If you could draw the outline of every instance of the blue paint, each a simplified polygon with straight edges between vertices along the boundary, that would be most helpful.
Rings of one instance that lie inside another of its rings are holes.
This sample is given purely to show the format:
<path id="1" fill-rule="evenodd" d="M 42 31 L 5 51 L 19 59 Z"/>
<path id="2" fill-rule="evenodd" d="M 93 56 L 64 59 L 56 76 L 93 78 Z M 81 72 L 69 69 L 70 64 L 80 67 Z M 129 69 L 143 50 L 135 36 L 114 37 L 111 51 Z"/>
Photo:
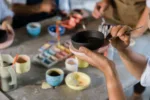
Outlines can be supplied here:
<path id="1" fill-rule="evenodd" d="M 49 49 L 49 53 L 53 55 L 57 54 L 55 53 L 57 52 L 52 51 L 54 50 Z"/>
<path id="2" fill-rule="evenodd" d="M 56 29 L 56 25 L 52 25 L 48 27 L 48 31 L 50 35 L 56 37 L 57 36 Z M 60 26 L 59 27 L 60 34 L 61 36 L 64 35 L 66 29 L 64 28 L 66 27 Z"/>
<path id="3" fill-rule="evenodd" d="M 45 59 L 44 58 L 42 62 L 48 65 L 52 63 L 52 61 L 46 58 Z"/>

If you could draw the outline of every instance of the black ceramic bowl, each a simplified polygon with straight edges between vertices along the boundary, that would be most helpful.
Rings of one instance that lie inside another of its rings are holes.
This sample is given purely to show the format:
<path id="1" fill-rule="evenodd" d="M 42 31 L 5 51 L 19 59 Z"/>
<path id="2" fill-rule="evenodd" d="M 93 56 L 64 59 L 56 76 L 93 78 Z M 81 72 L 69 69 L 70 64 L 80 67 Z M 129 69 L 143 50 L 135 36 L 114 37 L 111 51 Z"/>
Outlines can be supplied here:
<path id="1" fill-rule="evenodd" d="M 95 50 L 103 46 L 104 44 L 104 37 L 103 33 L 102 33 L 98 31 L 90 30 L 86 30 L 88 31 L 83 31 L 79 32 L 72 36 L 71 40 L 73 47 L 76 47 L 74 48 L 78 49 L 82 46 L 83 46 L 91 50 Z"/>
<path id="2" fill-rule="evenodd" d="M 0 28 L 0 43 L 2 43 L 6 41 L 8 37 L 7 36 L 7 32 L 5 30 L 1 30 Z"/>

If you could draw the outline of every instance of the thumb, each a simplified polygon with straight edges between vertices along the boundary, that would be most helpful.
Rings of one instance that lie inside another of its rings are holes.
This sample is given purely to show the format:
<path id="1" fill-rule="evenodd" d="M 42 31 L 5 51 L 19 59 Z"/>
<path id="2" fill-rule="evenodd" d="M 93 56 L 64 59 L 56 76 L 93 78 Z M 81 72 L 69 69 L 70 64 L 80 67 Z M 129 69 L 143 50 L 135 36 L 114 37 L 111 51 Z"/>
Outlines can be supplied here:
<path id="1" fill-rule="evenodd" d="M 84 47 L 80 47 L 79 50 L 81 52 L 85 54 L 89 57 L 92 57 L 93 56 L 93 52 L 88 49 Z"/>
<path id="2" fill-rule="evenodd" d="M 101 7 L 99 11 L 101 16 L 105 15 L 104 14 L 105 8 L 103 7 Z"/>

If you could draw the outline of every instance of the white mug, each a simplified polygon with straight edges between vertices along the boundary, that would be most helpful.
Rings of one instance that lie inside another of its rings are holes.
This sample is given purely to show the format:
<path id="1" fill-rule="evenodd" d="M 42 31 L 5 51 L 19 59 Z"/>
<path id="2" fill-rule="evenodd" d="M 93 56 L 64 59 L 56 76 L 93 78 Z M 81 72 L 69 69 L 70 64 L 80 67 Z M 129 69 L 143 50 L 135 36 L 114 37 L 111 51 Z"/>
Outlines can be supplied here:
<path id="1" fill-rule="evenodd" d="M 77 72 L 78 71 L 78 61 L 75 59 L 74 58 L 69 58 L 65 61 L 65 66 L 66 66 L 66 68 L 68 71 Z M 70 62 L 72 62 L 70 63 Z M 71 64 L 71 63 L 73 63 Z"/>
<path id="2" fill-rule="evenodd" d="M 30 69 L 31 64 L 30 57 L 26 55 L 19 55 L 19 56 L 16 62 L 15 67 L 17 73 L 20 74 L 28 72 Z"/>

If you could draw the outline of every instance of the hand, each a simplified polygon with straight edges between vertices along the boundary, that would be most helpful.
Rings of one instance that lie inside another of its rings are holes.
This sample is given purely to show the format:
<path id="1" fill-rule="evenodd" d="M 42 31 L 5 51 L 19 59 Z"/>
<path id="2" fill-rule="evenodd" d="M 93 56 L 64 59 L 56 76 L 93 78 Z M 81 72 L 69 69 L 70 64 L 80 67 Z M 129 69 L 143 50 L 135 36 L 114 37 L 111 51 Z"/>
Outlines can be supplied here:
<path id="1" fill-rule="evenodd" d="M 2 24 L 2 29 L 6 30 L 8 33 L 13 34 L 14 34 L 14 31 L 11 25 L 8 23 L 4 21 Z"/>
<path id="2" fill-rule="evenodd" d="M 41 12 L 51 13 L 51 11 L 55 9 L 56 3 L 55 5 L 54 1 L 50 0 L 43 0 L 43 3 L 42 1 L 40 8 L 41 6 Z"/>
<path id="3" fill-rule="evenodd" d="M 108 7 L 109 5 L 109 1 L 105 0 L 101 1 L 103 2 L 99 2 L 97 3 L 95 8 L 92 14 L 94 18 L 95 17 L 97 19 L 103 16 L 103 15 L 105 11 Z"/>
<path id="4" fill-rule="evenodd" d="M 111 33 L 112 37 L 118 37 L 111 40 L 110 41 L 115 48 L 119 51 L 123 51 L 122 50 L 127 48 L 129 46 L 130 42 L 130 35 L 126 35 L 126 32 L 131 28 L 127 26 L 123 26 L 119 25 L 118 26 L 114 26 L 111 30 Z"/>
<path id="5" fill-rule="evenodd" d="M 97 54 L 87 49 L 87 48 L 82 47 L 78 50 L 81 52 L 85 54 L 86 56 L 87 57 L 83 56 L 76 56 L 82 60 L 86 61 L 93 66 L 99 69 L 106 75 L 112 73 L 114 70 L 115 72 L 115 64 L 110 60 L 103 56 L 99 54 Z"/>

